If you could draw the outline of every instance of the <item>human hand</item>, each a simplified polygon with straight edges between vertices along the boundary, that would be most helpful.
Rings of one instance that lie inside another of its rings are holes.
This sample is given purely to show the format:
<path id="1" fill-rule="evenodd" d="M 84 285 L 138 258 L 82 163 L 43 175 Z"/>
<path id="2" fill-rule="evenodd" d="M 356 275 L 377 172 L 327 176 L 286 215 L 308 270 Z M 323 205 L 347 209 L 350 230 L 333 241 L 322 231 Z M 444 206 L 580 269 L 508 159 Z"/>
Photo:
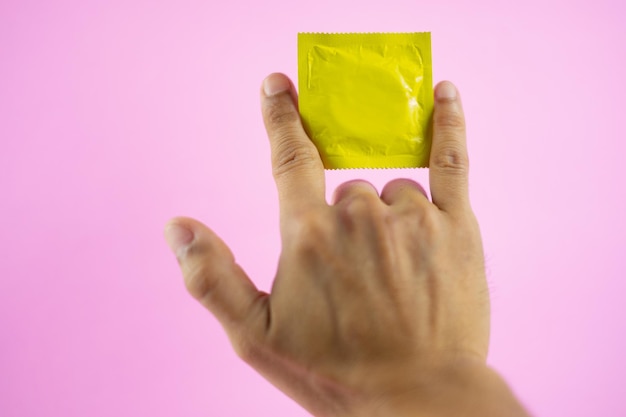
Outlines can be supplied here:
<path id="1" fill-rule="evenodd" d="M 271 147 L 273 172 L 279 193 L 282 252 L 271 293 L 260 292 L 238 264 L 224 242 L 199 221 L 183 217 L 172 219 L 166 227 L 166 239 L 176 254 L 189 292 L 219 319 L 238 355 L 276 386 L 315 415 L 323 417 L 397 415 L 420 411 L 447 412 L 452 394 L 469 387 L 498 385 L 485 363 L 489 342 L 489 303 L 480 233 L 468 196 L 468 164 L 463 113 L 455 87 L 449 81 L 437 85 L 430 167 L 431 202 L 420 184 L 406 178 L 389 182 L 380 193 L 366 181 L 350 181 L 336 188 L 332 204 L 326 203 L 324 169 L 318 153 L 301 126 L 294 85 L 283 75 L 273 74 L 265 80 L 261 96 L 262 112 Z"/>

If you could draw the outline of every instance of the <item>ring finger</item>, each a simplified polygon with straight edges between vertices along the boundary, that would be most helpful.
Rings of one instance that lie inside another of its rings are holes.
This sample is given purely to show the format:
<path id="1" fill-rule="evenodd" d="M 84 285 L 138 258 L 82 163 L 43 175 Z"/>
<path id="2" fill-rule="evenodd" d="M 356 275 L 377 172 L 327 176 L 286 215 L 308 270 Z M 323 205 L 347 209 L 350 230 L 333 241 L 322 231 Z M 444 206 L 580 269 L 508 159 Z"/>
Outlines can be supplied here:
<path id="1" fill-rule="evenodd" d="M 410 179 L 396 179 L 389 182 L 384 188 L 380 197 L 387 205 L 399 207 L 408 205 L 412 206 L 421 205 L 429 201 L 426 191 L 420 184 Z"/>

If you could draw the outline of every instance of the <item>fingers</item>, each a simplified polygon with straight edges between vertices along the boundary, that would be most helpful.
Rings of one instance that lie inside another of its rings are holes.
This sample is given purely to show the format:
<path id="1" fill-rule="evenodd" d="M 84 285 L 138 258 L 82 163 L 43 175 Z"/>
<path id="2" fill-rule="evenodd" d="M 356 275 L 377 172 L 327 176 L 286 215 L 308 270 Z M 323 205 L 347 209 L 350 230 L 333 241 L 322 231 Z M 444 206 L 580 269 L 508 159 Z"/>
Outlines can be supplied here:
<path id="1" fill-rule="evenodd" d="M 325 204 L 325 182 L 323 165 L 317 149 L 308 137 L 303 128 L 296 104 L 297 100 L 294 86 L 284 74 L 273 73 L 264 80 L 261 96 L 263 118 L 269 139 L 271 148 L 273 172 L 278 190 L 281 212 L 295 210 L 316 204 Z"/>
<path id="2" fill-rule="evenodd" d="M 227 331 L 233 330 L 247 319 L 253 305 L 262 295 L 240 267 L 236 264 L 232 253 L 222 240 L 203 224 L 190 218 L 180 217 L 171 220 L 165 227 L 164 234 L 167 242 L 176 256 L 182 271 L 187 289 L 193 297 L 199 300 L 217 318 Z"/>
<path id="3" fill-rule="evenodd" d="M 362 180 L 352 180 L 339 185 L 335 190 L 332 199 L 332 204 L 336 205 L 355 196 L 368 196 L 378 200 L 379 197 L 376 188 L 369 182 Z"/>
<path id="4" fill-rule="evenodd" d="M 389 182 L 384 188 L 381 194 L 381 198 L 387 205 L 393 205 L 398 207 L 422 205 L 429 202 L 426 192 L 420 184 L 410 179 L 397 179 Z"/>
<path id="5" fill-rule="evenodd" d="M 464 117 L 459 95 L 454 85 L 446 80 L 435 86 L 435 105 L 433 119 L 433 136 L 430 160 L 430 185 L 433 203 L 442 210 L 449 212 L 464 210 L 469 207 L 468 180 L 469 163 L 466 146 L 466 137 Z"/>
<path id="6" fill-rule="evenodd" d="M 407 206 L 412 208 L 418 205 L 430 204 L 425 190 L 420 184 L 410 179 L 397 179 L 389 182 L 384 188 L 379 198 L 377 190 L 371 183 L 363 180 L 355 180 L 349 181 L 338 186 L 333 194 L 332 203 L 334 205 L 344 204 L 354 198 L 368 198 L 374 201 L 381 201 L 387 204 L 402 208 Z"/>

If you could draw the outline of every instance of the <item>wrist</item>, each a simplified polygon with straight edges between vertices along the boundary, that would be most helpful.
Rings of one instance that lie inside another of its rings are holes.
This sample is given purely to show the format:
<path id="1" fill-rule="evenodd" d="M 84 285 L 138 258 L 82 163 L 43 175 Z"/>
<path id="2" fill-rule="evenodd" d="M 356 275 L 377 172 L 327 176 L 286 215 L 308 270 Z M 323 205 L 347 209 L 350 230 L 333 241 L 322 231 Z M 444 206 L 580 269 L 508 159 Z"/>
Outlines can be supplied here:
<path id="1" fill-rule="evenodd" d="M 455 417 L 461 415 L 469 417 L 477 416 L 484 417 L 525 417 L 529 416 L 501 376 L 485 364 L 475 362 L 473 363 L 460 363 L 444 367 L 422 368 L 414 371 L 410 378 L 406 378 L 407 368 L 403 372 L 403 376 L 389 381 L 386 388 L 366 394 L 346 417 Z"/>

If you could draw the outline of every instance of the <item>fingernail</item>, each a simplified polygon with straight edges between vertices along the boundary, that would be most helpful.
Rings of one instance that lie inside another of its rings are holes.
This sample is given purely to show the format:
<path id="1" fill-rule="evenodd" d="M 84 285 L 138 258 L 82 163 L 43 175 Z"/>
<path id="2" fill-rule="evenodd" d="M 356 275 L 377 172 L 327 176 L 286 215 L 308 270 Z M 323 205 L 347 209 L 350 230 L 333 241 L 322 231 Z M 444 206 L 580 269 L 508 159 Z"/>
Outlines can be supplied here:
<path id="1" fill-rule="evenodd" d="M 193 232 L 189 229 L 179 224 L 171 223 L 166 226 L 164 233 L 166 241 L 170 247 L 173 253 L 178 256 L 182 255 L 186 249 L 192 241 L 194 237 Z"/>
<path id="2" fill-rule="evenodd" d="M 455 87 L 452 83 L 448 81 L 444 81 L 438 85 L 435 92 L 435 96 L 437 100 L 448 100 L 455 99 L 457 95 L 457 91 Z"/>
<path id="3" fill-rule="evenodd" d="M 278 74 L 272 74 L 264 80 L 263 86 L 264 90 L 266 96 L 270 97 L 275 95 L 286 91 L 290 89 L 290 84 L 288 79 L 284 75 Z"/>

